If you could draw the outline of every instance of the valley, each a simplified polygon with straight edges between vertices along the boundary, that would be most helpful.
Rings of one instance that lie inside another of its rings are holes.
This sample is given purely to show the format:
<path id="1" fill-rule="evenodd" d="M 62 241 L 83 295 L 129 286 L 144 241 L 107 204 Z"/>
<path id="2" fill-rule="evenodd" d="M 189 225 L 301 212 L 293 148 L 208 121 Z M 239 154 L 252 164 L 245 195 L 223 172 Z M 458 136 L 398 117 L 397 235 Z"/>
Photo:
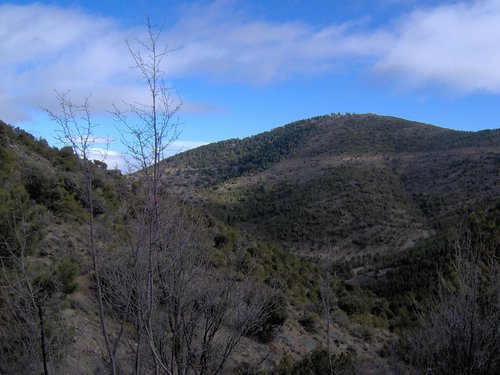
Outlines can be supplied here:
<path id="1" fill-rule="evenodd" d="M 99 321 L 98 284 L 102 289 L 104 318 L 121 373 L 151 373 L 157 360 L 148 348 L 175 349 L 171 342 L 181 331 L 168 324 L 168 316 L 191 320 L 184 327 L 192 336 L 181 336 L 200 352 L 173 351 L 191 371 L 205 363 L 208 373 L 257 374 L 301 374 L 305 373 L 384 374 L 395 368 L 417 374 L 419 362 L 398 349 L 411 349 L 429 306 L 439 306 L 437 290 L 443 280 L 461 285 L 455 262 L 458 249 L 477 252 L 485 287 L 481 308 L 494 318 L 499 317 L 496 275 L 488 273 L 491 258 L 498 267 L 500 232 L 500 130 L 461 132 L 391 117 L 368 114 L 333 114 L 303 120 L 245 139 L 233 139 L 196 148 L 161 161 L 156 206 L 148 206 L 148 175 L 144 169 L 128 175 L 107 168 L 103 162 L 79 159 L 69 147 L 57 149 L 19 129 L 0 122 L 0 215 L 2 271 L 0 302 L 0 373 L 15 373 L 25 368 L 40 371 L 42 354 L 38 340 L 38 322 L 46 336 L 53 373 L 104 373 L 109 367 Z M 203 322 L 218 322 L 213 348 L 221 348 L 234 337 L 234 345 L 216 370 L 218 350 L 202 352 Z M 154 247 L 158 273 L 151 273 L 158 299 L 148 305 L 148 255 Z M 81 165 L 91 172 L 91 206 L 82 186 Z M 142 333 L 141 313 L 150 312 L 155 331 Z M 88 224 L 91 217 L 98 255 L 89 252 Z M 253 311 L 258 318 L 247 326 L 239 325 L 236 316 Z M 169 315 L 176 311 L 173 289 L 187 315 Z M 22 303 L 26 295 L 34 298 L 34 305 Z M 37 320 L 37 312 L 44 312 L 45 322 Z M 498 345 L 498 318 L 494 339 Z M 214 303 L 228 298 L 228 305 Z M 159 340 L 151 345 L 145 337 Z M 494 354 L 490 363 L 499 363 Z"/>

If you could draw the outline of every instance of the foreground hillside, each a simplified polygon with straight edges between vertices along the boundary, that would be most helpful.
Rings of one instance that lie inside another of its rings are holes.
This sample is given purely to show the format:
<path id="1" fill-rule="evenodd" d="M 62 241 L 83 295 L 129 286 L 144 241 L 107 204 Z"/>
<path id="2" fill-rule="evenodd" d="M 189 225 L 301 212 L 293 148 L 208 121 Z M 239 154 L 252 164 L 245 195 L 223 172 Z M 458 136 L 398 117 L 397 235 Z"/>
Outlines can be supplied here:
<path id="1" fill-rule="evenodd" d="M 146 174 L 122 175 L 100 162 L 79 160 L 70 148 L 50 148 L 45 141 L 0 122 L 0 254 L 2 270 L 0 281 L 0 373 L 111 373 L 154 373 L 159 364 L 185 373 L 286 374 L 383 374 L 400 371 L 417 373 L 437 351 L 431 352 L 427 357 L 407 354 L 421 352 L 417 338 L 427 333 L 422 317 L 428 306 L 440 306 L 452 300 L 437 301 L 435 291 L 441 276 L 451 281 L 453 291 L 461 291 L 461 272 L 454 255 L 457 248 L 478 249 L 477 256 L 481 263 L 478 289 L 481 315 L 477 318 L 489 331 L 487 353 L 498 353 L 488 360 L 487 372 L 500 361 L 498 327 L 499 307 L 495 292 L 500 283 L 488 265 L 498 265 L 500 230 L 499 178 L 500 156 L 500 131 L 464 133 L 392 118 L 369 115 L 332 116 L 304 120 L 245 140 L 229 140 L 190 151 L 162 161 L 163 180 L 150 207 Z M 87 193 L 84 170 L 92 175 Z"/>
<path id="2" fill-rule="evenodd" d="M 108 340 L 114 344 L 114 357 L 120 373 L 153 373 L 154 361 L 146 349 L 145 334 L 139 340 L 135 334 L 139 315 L 131 314 L 147 294 L 139 289 L 146 273 L 136 271 L 148 269 L 144 264 L 139 267 L 135 260 L 143 252 L 133 244 L 140 240 L 142 225 L 149 225 L 147 215 L 141 225 L 142 189 L 139 176 L 124 176 L 98 161 L 82 163 L 69 147 L 57 149 L 23 131 L 0 122 L 0 257 L 1 261 L 0 294 L 0 372 L 5 374 L 34 373 L 109 373 L 111 368 L 102 331 L 98 285 L 104 298 L 103 310 Z M 229 338 L 238 338 L 238 344 L 219 370 L 231 371 L 276 371 L 281 366 L 288 368 L 312 351 L 325 347 L 326 338 L 320 311 L 319 285 L 323 272 L 314 264 L 302 262 L 296 257 L 225 225 L 199 207 L 180 203 L 166 192 L 162 196 L 162 229 L 160 235 L 166 239 L 162 253 L 169 256 L 173 273 L 160 273 L 184 290 L 180 295 L 190 317 L 186 326 L 194 335 L 190 344 L 196 346 L 202 324 L 193 317 L 206 317 L 212 323 L 214 311 L 223 313 L 212 334 L 218 349 Z M 355 360 L 384 364 L 377 353 L 392 336 L 389 332 L 376 328 L 364 327 L 348 318 L 345 312 L 332 305 L 338 312 L 336 319 L 329 324 L 337 330 L 335 354 L 347 355 L 345 363 L 350 367 Z M 157 329 L 168 323 L 167 314 L 173 312 L 166 300 L 155 308 Z M 235 335 L 228 334 L 237 328 L 235 318 L 253 306 L 257 308 L 260 300 L 264 314 L 257 309 Z M 91 170 L 91 206 L 86 195 L 82 165 Z M 328 288 L 347 297 L 353 293 L 340 283 L 331 281 Z M 93 235 L 98 253 L 93 253 L 88 223 L 91 218 L 95 229 Z M 369 329 L 373 344 L 366 347 L 361 333 Z M 203 277 L 195 276 L 201 284 L 182 284 L 194 276 L 203 269 Z M 211 303 L 216 310 L 203 310 Z M 204 349 L 199 353 L 217 353 Z M 194 357 L 190 366 L 198 365 Z M 101 280 L 96 285 L 96 274 Z M 160 284 L 167 280 L 157 279 Z"/>

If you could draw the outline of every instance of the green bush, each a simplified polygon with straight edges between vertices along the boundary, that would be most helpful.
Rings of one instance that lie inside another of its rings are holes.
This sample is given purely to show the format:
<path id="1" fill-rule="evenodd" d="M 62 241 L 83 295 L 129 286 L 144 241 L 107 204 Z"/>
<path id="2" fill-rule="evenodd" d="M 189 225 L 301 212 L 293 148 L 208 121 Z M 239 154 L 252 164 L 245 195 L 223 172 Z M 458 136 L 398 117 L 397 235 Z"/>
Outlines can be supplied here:
<path id="1" fill-rule="evenodd" d="M 81 273 L 81 269 L 79 263 L 73 258 L 69 256 L 66 256 L 59 259 L 56 263 L 54 273 L 53 273 L 57 281 L 62 285 L 62 293 L 69 294 L 76 290 L 77 286 L 76 277 Z"/>
<path id="2" fill-rule="evenodd" d="M 292 365 L 286 356 L 280 363 L 277 373 L 279 375 L 302 375 L 309 374 L 322 375 L 341 374 L 347 375 L 355 373 L 355 367 L 356 355 L 352 352 L 344 352 L 331 355 L 331 370 L 327 351 L 323 349 L 316 349 L 300 361 Z"/>
<path id="3" fill-rule="evenodd" d="M 365 313 L 369 309 L 367 302 L 358 296 L 350 294 L 344 294 L 339 297 L 338 303 L 338 307 L 344 311 L 349 315 L 352 315 L 356 313 Z"/>
<path id="4" fill-rule="evenodd" d="M 32 284 L 37 286 L 41 292 L 49 296 L 58 293 L 70 294 L 78 287 L 75 279 L 81 272 L 80 266 L 74 258 L 67 256 L 63 257 L 59 258 L 53 263 L 47 263 L 40 260 L 40 259 L 30 264 L 28 270 L 29 276 L 32 281 Z"/>
<path id="5" fill-rule="evenodd" d="M 21 244 L 15 232 L 22 232 L 25 255 L 31 254 L 38 245 L 44 234 L 45 226 L 43 219 L 45 208 L 30 202 L 29 197 L 22 184 L 13 184 L 4 188 L 0 188 L 0 228 L 0 256 L 10 258 L 10 252 L 17 254 Z"/>

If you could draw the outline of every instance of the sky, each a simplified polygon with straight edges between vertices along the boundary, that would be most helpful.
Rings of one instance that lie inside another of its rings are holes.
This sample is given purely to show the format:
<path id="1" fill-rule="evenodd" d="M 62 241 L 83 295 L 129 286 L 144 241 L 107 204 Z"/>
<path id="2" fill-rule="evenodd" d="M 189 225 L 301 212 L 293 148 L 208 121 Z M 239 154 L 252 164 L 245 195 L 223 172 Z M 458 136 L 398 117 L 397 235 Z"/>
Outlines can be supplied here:
<path id="1" fill-rule="evenodd" d="M 146 87 L 133 63 L 127 43 L 137 52 L 147 36 L 146 20 L 148 16 L 156 30 L 163 27 L 158 44 L 169 50 L 162 62 L 162 70 L 171 93 L 183 101 L 178 116 L 180 135 L 168 150 L 173 153 L 211 142 L 254 135 L 297 120 L 330 113 L 372 113 L 395 116 L 458 130 L 475 131 L 500 127 L 500 0 L 370 0 L 263 0 L 167 1 L 151 0 L 45 1 L 0 1 L 0 119 L 57 145 L 57 126 L 43 109 L 59 111 L 56 92 L 65 93 L 77 104 L 87 97 L 97 139 L 108 140 L 107 164 L 122 168 L 121 156 L 125 149 L 120 140 L 123 129 L 110 112 L 114 106 L 148 101 Z M 97 141 L 95 148 L 97 155 L 104 146 Z"/>

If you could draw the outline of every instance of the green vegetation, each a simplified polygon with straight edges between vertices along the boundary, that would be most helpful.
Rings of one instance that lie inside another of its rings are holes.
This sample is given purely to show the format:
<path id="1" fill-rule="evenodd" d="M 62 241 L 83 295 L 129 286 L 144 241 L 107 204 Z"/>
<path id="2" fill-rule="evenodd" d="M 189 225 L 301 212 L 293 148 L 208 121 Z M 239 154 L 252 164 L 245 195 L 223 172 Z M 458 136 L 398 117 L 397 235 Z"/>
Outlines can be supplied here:
<path id="1" fill-rule="evenodd" d="M 341 374 L 355 374 L 356 355 L 352 352 L 344 352 L 332 355 L 330 359 L 327 350 L 315 350 L 300 361 L 293 363 L 286 357 L 281 363 L 277 371 L 277 375 L 292 375 L 313 374 L 320 375 Z"/>
<path id="2" fill-rule="evenodd" d="M 258 135 L 241 140 L 235 139 L 215 143 L 182 153 L 165 161 L 164 165 L 170 170 L 172 181 L 166 182 L 172 184 L 184 180 L 189 181 L 199 187 L 211 186 L 235 177 L 252 174 L 264 170 L 285 159 L 295 156 L 316 157 L 320 155 L 401 154 L 421 152 L 450 152 L 454 150 L 481 147 L 498 147 L 500 143 L 500 130 L 488 130 L 477 132 L 460 132 L 391 117 L 369 115 L 328 115 L 295 122 Z"/>
<path id="3" fill-rule="evenodd" d="M 88 261 L 77 257 L 81 249 L 66 246 L 82 240 L 80 227 L 88 215 L 85 208 L 87 203 L 82 194 L 78 171 L 79 161 L 70 148 L 50 148 L 45 140 L 35 138 L 22 130 L 0 123 L 0 268 L 0 321 L 3 328 L 0 333 L 0 353 L 3 362 L 0 366 L 1 373 L 39 373 L 48 366 L 54 372 L 59 356 L 64 354 L 71 330 L 62 319 L 62 308 L 67 305 L 65 298 L 78 289 L 77 279 L 83 274 L 82 264 Z M 116 216 L 118 199 L 117 190 L 119 175 L 107 171 L 102 166 L 95 164 L 96 177 L 94 189 L 95 200 L 102 203 L 95 206 L 94 214 L 100 222 L 110 221 L 106 216 Z M 65 238 L 61 235 L 70 228 L 71 235 Z"/>
<path id="4" fill-rule="evenodd" d="M 331 245 L 340 240 L 351 238 L 354 246 L 363 249 L 369 246 L 378 246 L 389 244 L 396 246 L 400 240 L 396 229 L 419 225 L 425 221 L 409 195 L 405 192 L 397 178 L 386 169 L 356 165 L 325 169 L 321 177 L 295 183 L 282 180 L 272 183 L 262 183 L 231 187 L 224 191 L 208 192 L 210 210 L 227 223 L 242 225 L 250 224 L 255 233 L 286 243 L 302 243 L 312 247 Z M 377 227 L 376 232 L 371 229 Z"/>
<path id="5" fill-rule="evenodd" d="M 300 142 L 289 143 L 294 147 L 271 161 L 255 158 L 251 168 L 232 168 L 238 157 L 228 155 L 242 143 L 249 145 L 246 152 L 261 152 L 263 141 L 273 138 L 258 136 L 211 145 L 187 152 L 164 163 L 170 174 L 166 184 L 181 192 L 188 191 L 192 200 L 203 204 L 219 220 L 278 248 L 295 251 L 312 259 L 330 254 L 335 261 L 333 267 L 336 276 L 347 281 L 339 284 L 335 291 L 338 307 L 348 314 L 351 320 L 368 327 L 384 327 L 396 332 L 403 332 L 418 325 L 418 311 L 428 304 L 439 282 L 439 276 L 452 277 L 450 269 L 456 238 L 475 231 L 470 228 L 471 219 L 483 222 L 481 239 L 499 231 L 498 219 L 492 214 L 500 192 L 498 173 L 500 166 L 500 131 L 460 132 L 394 118 L 371 115 L 331 115 L 314 118 L 280 128 L 280 134 L 300 134 Z M 306 298 L 291 297 L 301 306 L 300 322 L 306 330 L 317 330 L 317 309 L 309 307 L 318 305 L 318 283 L 312 277 Z M 287 283 L 288 295 L 301 275 L 291 267 L 281 267 L 292 277 Z M 353 276 L 353 269 L 363 270 L 359 275 Z"/>
<path id="6" fill-rule="evenodd" d="M 180 154 L 169 159 L 166 163 L 169 168 L 173 168 L 178 178 L 185 179 L 199 187 L 212 186 L 238 176 L 246 175 L 261 171 L 275 164 L 289 155 L 298 147 L 299 147 L 313 130 L 307 122 L 298 122 L 288 126 L 277 128 L 269 132 L 262 133 L 254 137 L 241 140 L 233 139 L 208 145 Z"/>
<path id="7" fill-rule="evenodd" d="M 77 158 L 66 149 L 59 150 L 48 146 L 45 140 L 37 140 L 29 134 L 19 129 L 14 129 L 1 122 L 0 127 L 0 156 L 2 160 L 0 172 L 1 176 L 0 187 L 8 195 L 18 195 L 17 201 L 32 201 L 59 215 L 72 215 L 76 218 L 82 217 L 83 211 L 78 198 L 78 183 L 71 171 L 77 168 Z M 55 172 L 54 166 L 63 166 L 64 170 Z"/>
<path id="8" fill-rule="evenodd" d="M 420 315 L 431 303 L 443 277 L 450 286 L 456 285 L 457 275 L 452 265 L 458 240 L 500 256 L 500 181 L 497 174 L 500 167 L 500 131 L 459 132 L 393 118 L 370 115 L 331 115 L 300 121 L 254 137 L 217 143 L 187 152 L 161 162 L 166 171 L 159 197 L 168 217 L 183 218 L 176 224 L 168 220 L 159 224 L 163 251 L 180 250 L 185 235 L 195 246 L 204 246 L 205 279 L 197 279 L 201 289 L 208 278 L 216 283 L 217 272 L 239 282 L 248 276 L 256 287 L 277 291 L 264 307 L 270 314 L 245 332 L 246 338 L 273 350 L 295 350 L 294 334 L 314 338 L 317 348 L 293 364 L 288 355 L 275 369 L 278 374 L 331 373 L 330 367 L 341 374 L 355 371 L 358 350 L 342 350 L 328 359 L 325 340 L 326 314 L 332 314 L 332 339 L 336 329 L 369 347 L 378 343 L 378 333 L 387 330 L 402 337 L 421 325 Z M 56 356 L 62 355 L 73 328 L 64 326 L 66 317 L 96 321 L 97 311 L 94 301 L 92 262 L 86 249 L 87 236 L 84 227 L 86 220 L 93 217 L 101 265 L 99 269 L 112 335 L 118 336 L 120 319 L 134 327 L 127 305 L 141 299 L 141 291 L 125 298 L 131 280 L 118 278 L 118 270 L 143 271 L 133 268 L 134 252 L 126 253 L 125 248 L 142 249 L 132 239 L 148 226 L 148 217 L 138 209 L 145 200 L 138 175 L 124 176 L 96 160 L 88 164 L 92 172 L 92 210 L 88 211 L 88 198 L 83 191 L 78 159 L 69 148 L 52 148 L 23 131 L 0 123 L 0 254 L 3 269 L 2 282 L 18 294 L 0 293 L 0 321 L 3 327 L 15 326 L 15 311 L 22 311 L 25 296 L 32 296 L 21 339 L 41 336 L 39 325 L 29 326 L 29 319 L 40 324 L 39 311 L 44 317 L 42 330 L 52 341 L 46 343 Z M 20 372 L 26 359 L 10 354 L 25 350 L 7 343 L 14 331 L 0 329 L 0 352 L 13 366 L 0 368 L 0 372 Z M 322 300 L 327 269 L 331 272 L 328 285 L 332 300 L 327 313 Z M 481 309 L 491 302 L 490 286 L 481 295 Z M 43 358 L 40 344 L 33 349 L 38 359 Z M 41 373 L 36 364 L 29 371 Z M 88 330 L 98 336 L 97 327 Z M 181 230 L 189 222 L 191 229 Z"/>
<path id="9" fill-rule="evenodd" d="M 311 262 L 302 260 L 295 255 L 281 250 L 263 241 L 250 241 L 246 236 L 226 225 L 220 223 L 213 230 L 213 235 L 215 248 L 214 259 L 217 263 L 226 256 L 225 254 L 242 245 L 241 241 L 246 247 L 245 256 L 238 265 L 240 271 L 245 272 L 251 269 L 255 279 L 277 288 L 283 292 L 277 300 L 277 309 L 275 318 L 280 321 L 286 316 L 284 308 L 289 304 L 297 306 L 318 302 L 318 293 L 319 287 L 318 280 L 320 269 Z"/>
<path id="10" fill-rule="evenodd" d="M 282 247 L 307 253 L 328 252 L 335 248 L 336 256 L 381 255 L 406 249 L 436 231 L 441 231 L 461 220 L 473 210 L 488 208 L 500 194 L 500 184 L 498 179 L 500 131 L 460 132 L 394 118 L 369 115 L 328 115 L 301 121 L 258 136 L 213 144 L 181 154 L 164 162 L 168 176 L 164 182 L 174 191 L 188 192 L 191 199 L 203 201 L 217 218 Z M 248 168 L 243 160 L 254 160 Z"/>
<path id="11" fill-rule="evenodd" d="M 421 242 L 412 248 L 395 256 L 387 256 L 381 257 L 373 263 L 371 277 L 360 278 L 360 286 L 365 290 L 375 294 L 384 304 L 385 316 L 390 317 L 390 328 L 398 330 L 412 327 L 417 323 L 418 311 L 429 302 L 430 298 L 436 290 L 440 277 L 451 278 L 451 266 L 457 250 L 457 243 L 466 242 L 471 248 L 482 249 L 489 254 L 495 254 L 496 258 L 500 256 L 500 202 L 496 202 L 490 209 L 471 214 L 461 227 L 451 228 Z M 376 277 L 376 275 L 383 273 L 385 277 Z"/>

